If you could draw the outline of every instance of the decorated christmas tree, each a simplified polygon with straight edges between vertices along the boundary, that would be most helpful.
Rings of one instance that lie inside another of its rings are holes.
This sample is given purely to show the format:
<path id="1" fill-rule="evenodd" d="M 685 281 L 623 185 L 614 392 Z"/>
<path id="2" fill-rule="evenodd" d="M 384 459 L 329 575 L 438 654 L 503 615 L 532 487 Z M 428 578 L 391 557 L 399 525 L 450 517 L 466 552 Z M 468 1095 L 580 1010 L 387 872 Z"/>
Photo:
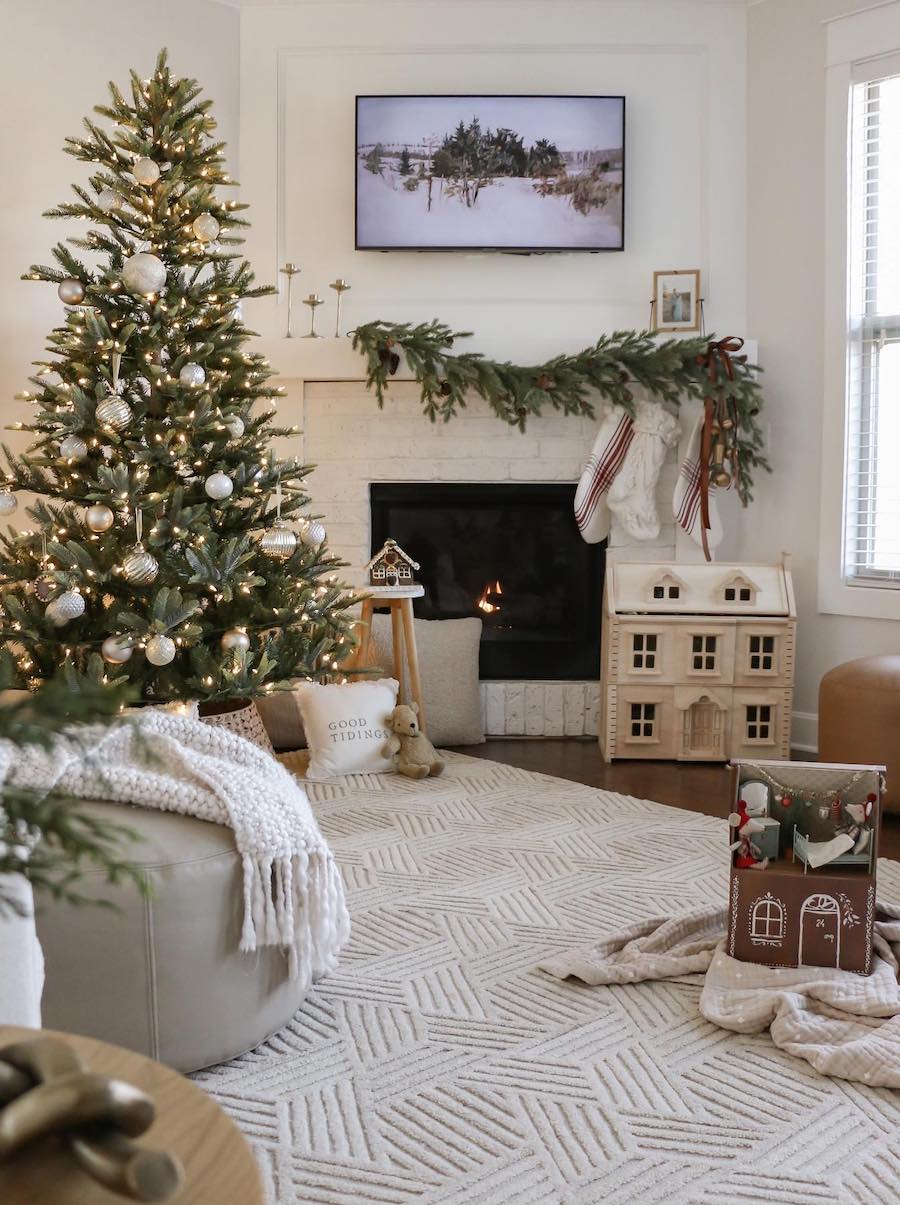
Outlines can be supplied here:
<path id="1" fill-rule="evenodd" d="M 20 489 L 40 495 L 28 511 L 34 527 L 0 538 L 0 634 L 16 654 L 22 681 L 32 687 L 66 665 L 108 682 L 128 678 L 146 700 L 203 699 L 256 695 L 289 678 L 331 678 L 353 646 L 348 610 L 354 601 L 334 576 L 340 564 L 327 550 L 324 527 L 307 514 L 306 469 L 297 459 L 276 457 L 271 441 L 297 431 L 273 425 L 277 394 L 266 359 L 248 350 L 241 303 L 270 291 L 253 285 L 253 273 L 239 254 L 242 204 L 219 198 L 219 187 L 235 184 L 224 171 L 223 144 L 214 140 L 215 121 L 196 81 L 174 77 L 163 50 L 150 80 L 131 75 L 130 100 L 111 83 L 111 103 L 96 108 L 103 122 L 85 120 L 86 134 L 67 140 L 66 152 L 89 165 L 88 184 L 73 186 L 77 201 L 61 205 L 47 215 L 91 224 L 84 236 L 54 247 L 55 267 L 34 266 L 25 278 L 55 284 L 66 316 L 49 337 L 51 359 L 38 362 L 32 390 L 19 396 L 32 408 L 28 421 L 14 425 L 35 436 L 25 455 L 6 453 L 9 466 L 0 514 L 12 514 Z"/>

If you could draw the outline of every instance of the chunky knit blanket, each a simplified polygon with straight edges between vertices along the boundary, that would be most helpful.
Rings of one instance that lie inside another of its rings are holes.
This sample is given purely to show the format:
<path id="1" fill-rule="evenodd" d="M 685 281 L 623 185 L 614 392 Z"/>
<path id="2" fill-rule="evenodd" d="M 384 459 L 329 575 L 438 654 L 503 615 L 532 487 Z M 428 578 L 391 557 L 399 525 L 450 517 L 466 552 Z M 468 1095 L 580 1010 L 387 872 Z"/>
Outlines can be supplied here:
<path id="1" fill-rule="evenodd" d="M 240 946 L 242 952 L 273 945 L 284 949 L 292 978 L 314 979 L 334 969 L 339 951 L 349 936 L 349 920 L 340 873 L 317 824 L 304 789 L 270 754 L 224 728 L 153 709 L 124 724 L 106 729 L 81 728 L 61 738 L 50 750 L 32 747 L 22 750 L 0 740 L 0 781 L 47 790 L 58 786 L 77 797 L 117 802 L 186 815 L 230 827 L 243 863 L 243 922 Z"/>

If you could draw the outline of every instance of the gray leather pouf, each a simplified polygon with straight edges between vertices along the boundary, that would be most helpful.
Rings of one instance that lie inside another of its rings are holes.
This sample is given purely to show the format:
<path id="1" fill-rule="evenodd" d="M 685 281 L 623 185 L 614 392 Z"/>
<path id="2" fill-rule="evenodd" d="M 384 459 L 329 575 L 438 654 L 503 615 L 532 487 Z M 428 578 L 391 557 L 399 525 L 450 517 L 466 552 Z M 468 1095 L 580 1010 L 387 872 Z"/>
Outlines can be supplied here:
<path id="1" fill-rule="evenodd" d="M 255 1046 L 286 1023 L 298 1009 L 305 994 L 301 982 L 288 979 L 286 957 L 272 948 L 245 955 L 238 951 L 243 907 L 242 868 L 230 829 L 187 817 L 105 803 L 90 803 L 87 809 L 107 821 L 122 824 L 138 834 L 138 843 L 125 848 L 122 855 L 143 868 L 153 892 L 143 899 L 131 883 L 109 888 L 98 874 L 91 874 L 82 885 L 83 894 L 111 901 L 117 910 L 88 905 L 76 907 L 41 897 L 38 902 L 37 927 L 46 962 L 46 982 L 41 1009 L 45 1027 L 89 1035 L 139 1052 L 185 1072 L 220 1062 Z"/>

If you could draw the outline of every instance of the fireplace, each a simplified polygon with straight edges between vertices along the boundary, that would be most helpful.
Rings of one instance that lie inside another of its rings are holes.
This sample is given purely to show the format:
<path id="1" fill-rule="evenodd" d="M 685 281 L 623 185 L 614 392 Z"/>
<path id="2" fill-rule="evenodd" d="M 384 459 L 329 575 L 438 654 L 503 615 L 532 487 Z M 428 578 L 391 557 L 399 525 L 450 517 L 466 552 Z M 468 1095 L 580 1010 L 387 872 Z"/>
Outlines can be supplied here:
<path id="1" fill-rule="evenodd" d="M 601 602 L 605 556 L 604 545 L 586 545 L 580 536 L 573 516 L 574 485 L 553 483 L 490 484 L 474 483 L 373 483 L 370 487 L 372 551 L 376 552 L 387 538 L 392 538 L 422 566 L 415 576 L 426 586 L 425 597 L 415 600 L 415 615 L 429 620 L 478 616 L 484 621 L 479 663 L 482 680 L 547 679 L 581 680 L 599 677 Z"/>

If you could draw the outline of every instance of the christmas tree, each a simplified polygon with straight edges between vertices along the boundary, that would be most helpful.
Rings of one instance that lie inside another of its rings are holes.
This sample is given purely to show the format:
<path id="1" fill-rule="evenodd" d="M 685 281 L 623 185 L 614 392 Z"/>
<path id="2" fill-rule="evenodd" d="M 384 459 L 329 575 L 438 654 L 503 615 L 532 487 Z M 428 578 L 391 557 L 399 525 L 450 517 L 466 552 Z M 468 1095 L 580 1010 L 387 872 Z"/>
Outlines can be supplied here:
<path id="1" fill-rule="evenodd" d="M 18 395 L 33 408 L 29 421 L 14 425 L 35 435 L 27 454 L 6 453 L 9 469 L 0 514 L 13 512 L 18 489 L 41 495 L 29 509 L 34 528 L 0 537 L 0 634 L 15 652 L 23 682 L 33 687 L 65 665 L 105 682 L 129 679 L 143 698 L 158 700 L 253 696 L 295 677 L 332 678 L 353 645 L 348 610 L 355 600 L 334 577 L 340 564 L 327 550 L 322 523 L 301 514 L 310 502 L 303 483 L 309 470 L 294 458 L 277 459 L 271 441 L 297 431 L 273 425 L 277 394 L 266 359 L 248 350 L 240 303 L 266 293 L 237 252 L 243 205 L 219 199 L 218 188 L 236 183 L 225 174 L 223 144 L 212 139 L 215 122 L 195 80 L 174 77 L 163 50 L 150 80 L 131 73 L 130 101 L 110 83 L 111 102 L 95 110 L 111 127 L 86 118 L 86 135 L 67 140 L 66 152 L 90 165 L 89 186 L 73 185 L 78 200 L 51 210 L 47 216 L 87 221 L 93 229 L 53 248 L 54 267 L 34 266 L 24 279 L 54 283 L 66 308 L 65 321 L 49 335 L 51 360 L 37 362 L 34 390 Z"/>

